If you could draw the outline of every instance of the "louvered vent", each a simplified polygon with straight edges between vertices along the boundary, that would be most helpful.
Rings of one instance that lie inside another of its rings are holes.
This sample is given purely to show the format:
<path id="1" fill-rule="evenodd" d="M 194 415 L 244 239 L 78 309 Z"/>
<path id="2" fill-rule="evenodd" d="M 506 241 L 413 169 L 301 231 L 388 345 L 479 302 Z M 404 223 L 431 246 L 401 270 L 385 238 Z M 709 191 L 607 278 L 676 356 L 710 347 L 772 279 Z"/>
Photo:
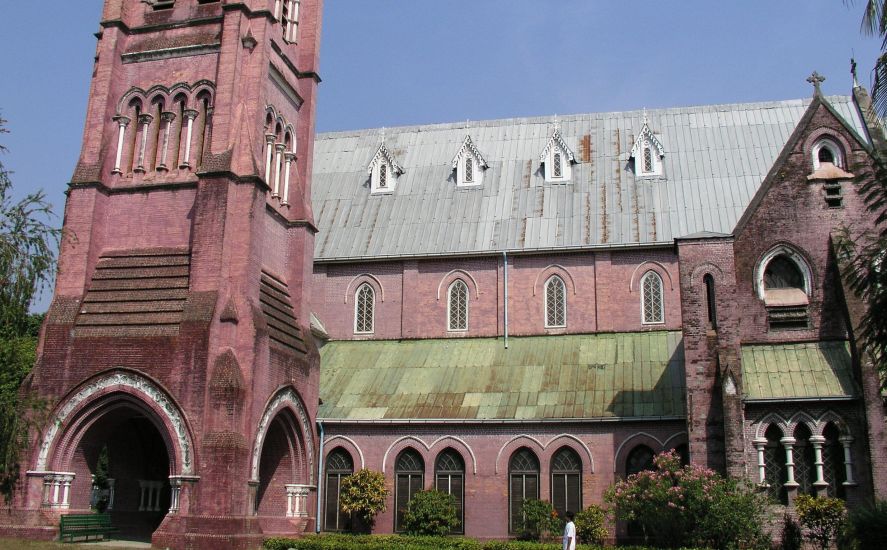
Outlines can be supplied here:
<path id="1" fill-rule="evenodd" d="M 117 337 L 174 336 L 178 334 L 189 286 L 190 255 L 187 250 L 171 249 L 157 250 L 140 250 L 116 252 L 103 255 L 98 262 L 75 324 L 75 336 L 113 336 Z"/>
<path id="2" fill-rule="evenodd" d="M 288 349 L 302 353 L 306 353 L 307 349 L 304 342 L 292 304 L 287 284 L 263 271 L 261 275 L 260 300 L 262 309 L 268 328 L 269 336 L 272 341 Z"/>

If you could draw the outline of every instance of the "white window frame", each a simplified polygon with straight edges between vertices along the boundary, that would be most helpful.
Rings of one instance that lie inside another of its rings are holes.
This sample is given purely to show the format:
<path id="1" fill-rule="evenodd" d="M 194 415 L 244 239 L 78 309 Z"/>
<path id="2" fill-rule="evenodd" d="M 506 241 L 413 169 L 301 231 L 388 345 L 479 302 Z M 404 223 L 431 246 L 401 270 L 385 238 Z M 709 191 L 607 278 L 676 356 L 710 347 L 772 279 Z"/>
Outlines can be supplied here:
<path id="1" fill-rule="evenodd" d="M 559 144 L 555 143 L 551 147 L 545 160 L 544 166 L 545 180 L 550 183 L 561 183 L 571 181 L 572 177 L 572 162 L 569 160 L 570 156 Z M 561 176 L 555 176 L 554 163 L 556 154 L 560 154 L 561 166 Z"/>
<path id="2" fill-rule="evenodd" d="M 648 135 L 641 140 L 639 150 L 635 154 L 635 168 L 637 176 L 646 177 L 657 176 L 662 175 L 662 161 L 657 148 Z M 649 150 L 651 159 L 651 170 L 646 170 L 645 159 L 645 151 Z"/>
<path id="3" fill-rule="evenodd" d="M 354 294 L 355 307 L 354 308 L 354 334 L 373 334 L 375 326 L 375 289 L 367 282 L 360 284 Z M 370 322 L 370 330 L 366 331 L 358 330 L 358 326 L 360 302 L 360 295 L 364 288 L 369 288 L 371 300 L 370 303 L 371 311 L 369 316 Z"/>
<path id="4" fill-rule="evenodd" d="M 568 316 L 567 303 L 567 290 L 565 282 L 563 278 L 556 274 L 554 274 L 547 279 L 544 288 L 544 325 L 546 329 L 566 328 Z M 563 289 L 563 309 L 564 313 L 563 318 L 563 324 L 557 325 L 553 325 L 549 324 L 549 302 L 548 295 L 549 285 L 553 283 L 556 278 Z"/>
<path id="5" fill-rule="evenodd" d="M 447 330 L 450 332 L 467 332 L 469 329 L 469 314 L 470 290 L 467 284 L 461 279 L 457 279 L 449 285 L 447 296 Z M 453 327 L 452 320 L 453 292 L 456 286 L 461 283 L 465 290 L 465 327 Z"/>
<path id="6" fill-rule="evenodd" d="M 835 161 L 833 165 L 839 168 L 844 168 L 844 160 L 842 148 L 836 141 L 828 137 L 823 137 L 816 141 L 811 150 L 813 170 L 815 171 L 820 168 L 819 153 L 822 149 L 826 149 L 830 151 Z"/>
<path id="7" fill-rule="evenodd" d="M 804 279 L 804 291 L 807 295 L 809 300 L 812 289 L 812 273 L 810 268 L 803 256 L 793 249 L 783 244 L 772 249 L 763 256 L 759 261 L 755 270 L 755 286 L 759 299 L 764 300 L 766 290 L 764 282 L 764 277 L 767 265 L 777 256 L 784 255 L 796 264 Z"/>
<path id="8" fill-rule="evenodd" d="M 664 281 L 661 275 L 654 270 L 649 270 L 641 277 L 640 282 L 641 298 L 640 302 L 641 316 L 642 325 L 660 325 L 665 323 L 665 294 Z M 649 277 L 653 277 L 658 281 L 658 285 L 660 294 L 659 315 L 659 320 L 648 320 L 646 316 L 646 311 L 647 291 L 645 287 L 645 282 Z"/>

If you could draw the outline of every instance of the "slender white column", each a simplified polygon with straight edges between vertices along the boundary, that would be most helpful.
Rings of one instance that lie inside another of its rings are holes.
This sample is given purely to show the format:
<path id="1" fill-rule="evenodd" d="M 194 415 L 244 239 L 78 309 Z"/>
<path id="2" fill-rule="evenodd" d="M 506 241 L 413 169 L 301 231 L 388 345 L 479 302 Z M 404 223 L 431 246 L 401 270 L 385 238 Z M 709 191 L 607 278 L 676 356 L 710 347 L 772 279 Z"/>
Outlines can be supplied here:
<path id="1" fill-rule="evenodd" d="M 816 479 L 813 484 L 817 491 L 823 490 L 828 487 L 828 483 L 824 480 L 824 464 L 822 454 L 822 447 L 825 442 L 825 438 L 822 436 L 811 436 L 809 440 L 814 450 L 814 463 L 816 475 Z"/>
<path id="2" fill-rule="evenodd" d="M 108 504 L 107 509 L 108 511 L 113 510 L 115 497 L 115 482 L 116 480 L 112 478 L 108 478 L 108 485 L 109 489 Z"/>
<path id="3" fill-rule="evenodd" d="M 170 476 L 171 498 L 169 513 L 172 514 L 178 513 L 180 504 L 179 505 L 182 483 L 182 479 L 175 476 Z"/>
<path id="4" fill-rule="evenodd" d="M 766 482 L 765 453 L 765 448 L 767 443 L 767 439 L 756 439 L 752 442 L 757 451 L 757 460 L 759 484 L 763 486 Z"/>
<path id="5" fill-rule="evenodd" d="M 168 170 L 167 163 L 169 143 L 172 124 L 175 118 L 175 113 L 169 112 L 163 112 L 161 115 L 161 119 L 164 124 L 162 142 L 161 147 L 160 160 L 157 167 L 157 171 L 164 171 Z"/>
<path id="6" fill-rule="evenodd" d="M 56 507 L 60 501 L 60 496 L 61 480 L 60 476 L 56 475 L 52 475 L 51 478 L 52 487 L 52 491 L 51 506 Z"/>
<path id="7" fill-rule="evenodd" d="M 114 167 L 112 171 L 113 174 L 122 174 L 121 167 L 123 148 L 125 140 L 125 132 L 130 120 L 128 117 L 122 116 L 116 116 L 112 119 L 117 122 L 119 128 L 117 148 Z"/>
<path id="8" fill-rule="evenodd" d="M 62 496 L 62 500 L 59 506 L 64 509 L 68 509 L 70 505 L 70 491 L 72 482 L 75 476 L 71 474 L 67 474 L 62 477 L 62 483 L 63 487 Z"/>
<path id="9" fill-rule="evenodd" d="M 284 155 L 285 162 L 284 177 L 284 184 L 281 205 L 289 205 L 288 200 L 292 165 L 296 157 L 294 152 L 286 152 Z"/>
<path id="10" fill-rule="evenodd" d="M 844 459 L 846 480 L 843 484 L 849 486 L 856 485 L 853 475 L 851 447 L 853 440 L 852 436 L 843 436 L 838 440 L 842 443 L 844 451 Z"/>
<path id="11" fill-rule="evenodd" d="M 795 480 L 794 473 L 793 446 L 796 442 L 795 438 L 791 437 L 783 437 L 780 441 L 784 446 L 786 453 L 787 482 L 784 484 L 789 487 L 794 487 L 798 485 Z"/>
<path id="12" fill-rule="evenodd" d="M 147 488 L 144 480 L 139 480 L 140 492 L 140 498 L 139 511 L 145 511 L 146 505 L 145 506 Z"/>
<path id="13" fill-rule="evenodd" d="M 139 115 L 139 119 L 138 121 L 141 126 L 141 131 L 142 135 L 137 164 L 137 166 L 134 170 L 135 172 L 144 173 L 145 169 L 144 165 L 146 152 L 147 143 L 149 138 L 149 129 L 150 125 L 153 120 L 153 116 L 148 114 Z"/>
<path id="14" fill-rule="evenodd" d="M 274 144 L 276 137 L 274 134 L 265 134 L 266 142 L 266 150 L 265 167 L 264 176 L 267 184 L 270 188 L 272 182 L 271 179 L 272 174 L 271 170 L 272 164 Z"/>
<path id="15" fill-rule="evenodd" d="M 186 119 L 186 131 L 185 150 L 183 156 L 183 160 L 179 167 L 184 169 L 190 168 L 190 163 L 191 147 L 193 131 L 193 123 L 199 113 L 198 111 L 191 109 L 186 109 L 183 113 Z"/>
<path id="16" fill-rule="evenodd" d="M 282 157 L 285 147 L 282 143 L 275 144 L 275 174 L 272 197 L 279 197 L 280 187 L 280 180 L 282 165 Z"/>

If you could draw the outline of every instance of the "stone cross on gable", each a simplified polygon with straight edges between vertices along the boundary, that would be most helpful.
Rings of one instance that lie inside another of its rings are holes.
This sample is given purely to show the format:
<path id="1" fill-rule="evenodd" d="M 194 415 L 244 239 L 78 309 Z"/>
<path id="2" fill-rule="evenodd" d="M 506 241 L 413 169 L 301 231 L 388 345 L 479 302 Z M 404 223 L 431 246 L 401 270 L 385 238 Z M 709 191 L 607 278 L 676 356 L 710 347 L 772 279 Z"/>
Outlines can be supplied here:
<path id="1" fill-rule="evenodd" d="M 826 78 L 815 71 L 806 80 L 814 86 L 814 95 L 820 95 L 821 91 L 820 87 L 822 82 L 826 81 Z"/>

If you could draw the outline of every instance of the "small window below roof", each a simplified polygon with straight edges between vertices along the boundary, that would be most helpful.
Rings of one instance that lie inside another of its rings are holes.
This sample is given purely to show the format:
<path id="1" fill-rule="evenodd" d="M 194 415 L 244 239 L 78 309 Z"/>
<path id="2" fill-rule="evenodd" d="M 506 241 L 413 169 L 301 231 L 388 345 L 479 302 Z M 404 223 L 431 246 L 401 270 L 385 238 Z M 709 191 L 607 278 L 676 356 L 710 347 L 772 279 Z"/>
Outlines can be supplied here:
<path id="1" fill-rule="evenodd" d="M 820 170 L 820 168 L 825 168 L 823 164 L 830 164 L 838 168 L 844 168 L 844 162 L 841 148 L 834 140 L 827 138 L 822 138 L 815 143 L 812 148 L 812 158 L 814 171 Z"/>
<path id="2" fill-rule="evenodd" d="M 768 315 L 768 323 L 771 330 L 788 329 L 809 329 L 809 319 L 808 310 L 810 289 L 812 288 L 809 268 L 804 260 L 795 251 L 783 246 L 773 250 L 763 257 L 756 270 L 759 296 L 763 299 Z"/>
<path id="3" fill-rule="evenodd" d="M 392 193 L 395 189 L 398 177 L 405 172 L 397 163 L 392 155 L 384 143 L 382 143 L 367 168 L 370 182 L 370 188 L 371 194 Z"/>
<path id="4" fill-rule="evenodd" d="M 485 171 L 488 166 L 483 156 L 471 139 L 470 135 L 467 135 L 463 141 L 462 145 L 452 160 L 452 167 L 455 171 L 455 175 L 457 187 L 477 187 L 482 185 Z"/>

